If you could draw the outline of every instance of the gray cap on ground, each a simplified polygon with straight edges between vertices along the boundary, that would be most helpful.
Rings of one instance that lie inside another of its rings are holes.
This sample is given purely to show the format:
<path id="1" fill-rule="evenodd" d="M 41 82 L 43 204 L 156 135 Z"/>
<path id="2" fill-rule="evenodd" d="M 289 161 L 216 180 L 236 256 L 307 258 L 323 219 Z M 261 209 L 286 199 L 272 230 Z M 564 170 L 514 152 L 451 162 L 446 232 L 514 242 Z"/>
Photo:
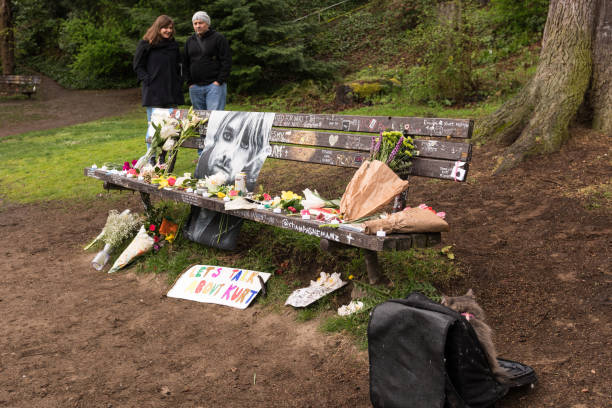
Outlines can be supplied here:
<path id="1" fill-rule="evenodd" d="M 197 20 L 203 21 L 204 22 L 208 25 L 210 26 L 210 18 L 208 14 L 206 12 L 202 11 L 199 11 L 195 13 L 192 18 L 192 22 L 194 22 Z"/>

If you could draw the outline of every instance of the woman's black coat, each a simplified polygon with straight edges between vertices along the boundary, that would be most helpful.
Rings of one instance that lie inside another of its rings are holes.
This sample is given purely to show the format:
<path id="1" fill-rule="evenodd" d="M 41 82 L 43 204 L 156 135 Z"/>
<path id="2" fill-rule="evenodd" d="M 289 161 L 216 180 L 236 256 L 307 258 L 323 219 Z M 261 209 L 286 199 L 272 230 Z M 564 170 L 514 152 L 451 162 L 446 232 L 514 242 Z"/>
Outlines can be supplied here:
<path id="1" fill-rule="evenodd" d="M 158 44 L 152 45 L 146 40 L 141 40 L 138 45 L 133 62 L 133 68 L 137 75 L 139 81 L 143 83 L 142 92 L 142 105 L 152 107 L 169 107 L 184 104 L 184 98 L 182 90 L 181 65 L 181 58 L 178 43 L 173 39 L 162 39 Z"/>

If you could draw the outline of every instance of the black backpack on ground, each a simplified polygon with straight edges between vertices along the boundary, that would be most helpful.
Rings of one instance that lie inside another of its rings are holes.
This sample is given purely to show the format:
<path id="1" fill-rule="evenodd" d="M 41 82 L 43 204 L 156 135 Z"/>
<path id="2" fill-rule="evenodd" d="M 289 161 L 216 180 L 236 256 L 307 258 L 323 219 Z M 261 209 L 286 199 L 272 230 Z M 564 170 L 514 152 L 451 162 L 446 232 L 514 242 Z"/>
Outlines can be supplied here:
<path id="1" fill-rule="evenodd" d="M 532 368 L 514 361 L 499 359 L 500 365 L 508 371 L 510 377 L 507 383 L 501 384 L 496 381 L 481 345 L 470 323 L 458 313 L 418 293 L 412 293 L 407 298 L 387 301 L 374 308 L 371 314 L 368 329 L 370 372 L 370 398 L 374 407 L 387 408 L 395 407 L 416 408 L 490 408 L 512 388 L 535 383 L 537 379 Z"/>

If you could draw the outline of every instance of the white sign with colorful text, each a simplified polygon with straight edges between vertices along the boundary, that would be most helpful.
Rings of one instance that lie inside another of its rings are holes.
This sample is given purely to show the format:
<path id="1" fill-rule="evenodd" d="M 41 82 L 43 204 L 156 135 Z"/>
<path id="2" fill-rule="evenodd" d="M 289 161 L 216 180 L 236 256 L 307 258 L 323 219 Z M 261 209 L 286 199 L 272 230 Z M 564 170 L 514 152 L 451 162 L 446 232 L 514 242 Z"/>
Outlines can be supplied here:
<path id="1" fill-rule="evenodd" d="M 214 303 L 244 309 L 248 306 L 257 295 L 262 287 L 261 279 L 264 283 L 268 280 L 271 274 L 267 273 L 242 269 L 205 265 L 195 265 L 182 274 L 167 294 L 168 297 L 178 298 L 208 303 Z"/>

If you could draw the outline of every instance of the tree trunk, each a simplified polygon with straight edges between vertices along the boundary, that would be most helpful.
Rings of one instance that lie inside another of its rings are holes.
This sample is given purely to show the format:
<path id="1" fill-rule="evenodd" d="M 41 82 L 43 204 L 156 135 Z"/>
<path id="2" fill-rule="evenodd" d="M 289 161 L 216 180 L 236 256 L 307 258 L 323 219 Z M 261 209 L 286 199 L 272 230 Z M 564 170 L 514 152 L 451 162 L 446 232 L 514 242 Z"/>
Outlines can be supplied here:
<path id="1" fill-rule="evenodd" d="M 593 113 L 593 128 L 601 131 L 605 133 L 612 134 L 612 2 L 603 0 L 598 5 L 596 27 L 594 35 L 592 84 L 589 101 L 588 101 Z"/>
<path id="2" fill-rule="evenodd" d="M 0 59 L 2 63 L 2 71 L 4 75 L 13 74 L 15 65 L 14 58 L 14 35 L 11 14 L 11 7 L 10 0 L 0 0 Z"/>
<path id="3" fill-rule="evenodd" d="M 612 30 L 609 17 L 611 7 L 604 4 L 610 0 L 551 0 L 544 33 L 539 63 L 535 75 L 517 95 L 506 103 L 496 112 L 478 124 L 475 133 L 476 137 L 493 140 L 505 145 L 509 145 L 495 168 L 495 173 L 510 169 L 529 156 L 557 151 L 568 138 L 570 124 L 585 100 L 585 95 L 591 86 L 590 96 L 595 122 L 600 129 L 605 129 L 610 120 L 610 35 Z"/>

